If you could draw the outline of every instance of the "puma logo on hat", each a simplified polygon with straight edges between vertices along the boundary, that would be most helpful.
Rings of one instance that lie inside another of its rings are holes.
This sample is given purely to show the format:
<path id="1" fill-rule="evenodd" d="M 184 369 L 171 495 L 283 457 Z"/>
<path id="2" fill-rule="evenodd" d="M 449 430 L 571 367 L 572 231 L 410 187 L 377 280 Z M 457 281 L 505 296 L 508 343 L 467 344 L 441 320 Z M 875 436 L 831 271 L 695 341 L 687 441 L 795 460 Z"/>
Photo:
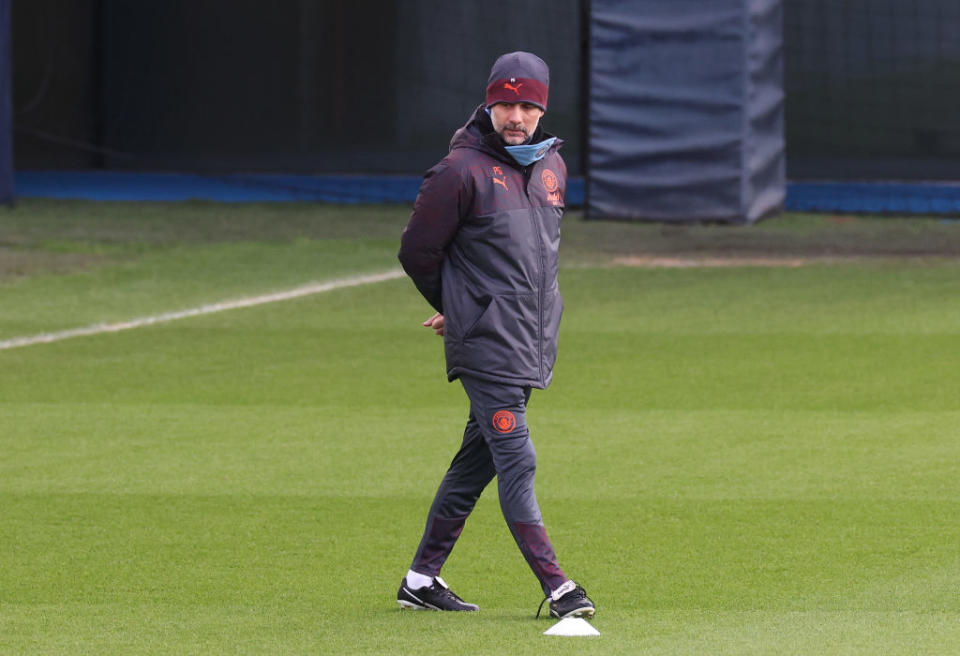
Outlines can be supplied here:
<path id="1" fill-rule="evenodd" d="M 528 52 L 519 51 L 502 55 L 496 61 L 491 69 L 486 90 L 486 106 L 489 107 L 499 102 L 512 103 L 524 102 L 533 104 L 546 112 L 549 86 L 549 69 L 546 63 L 536 55 Z"/>

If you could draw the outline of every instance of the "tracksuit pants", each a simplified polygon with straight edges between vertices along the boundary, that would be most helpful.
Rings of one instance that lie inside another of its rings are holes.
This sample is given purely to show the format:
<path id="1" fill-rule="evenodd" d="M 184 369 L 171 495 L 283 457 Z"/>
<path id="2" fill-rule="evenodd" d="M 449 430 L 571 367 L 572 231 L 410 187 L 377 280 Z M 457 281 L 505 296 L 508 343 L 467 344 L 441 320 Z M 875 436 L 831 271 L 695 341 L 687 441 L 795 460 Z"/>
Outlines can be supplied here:
<path id="1" fill-rule="evenodd" d="M 559 566 L 545 530 L 534 490 L 536 455 L 526 423 L 525 412 L 531 389 L 494 383 L 470 377 L 460 377 L 461 382 L 470 400 L 470 413 L 461 445 L 440 485 L 430 509 L 424 533 L 411 567 L 413 571 L 430 576 L 438 575 L 483 490 L 496 474 L 501 507 L 505 520 L 524 557 L 547 595 L 568 580 Z"/>

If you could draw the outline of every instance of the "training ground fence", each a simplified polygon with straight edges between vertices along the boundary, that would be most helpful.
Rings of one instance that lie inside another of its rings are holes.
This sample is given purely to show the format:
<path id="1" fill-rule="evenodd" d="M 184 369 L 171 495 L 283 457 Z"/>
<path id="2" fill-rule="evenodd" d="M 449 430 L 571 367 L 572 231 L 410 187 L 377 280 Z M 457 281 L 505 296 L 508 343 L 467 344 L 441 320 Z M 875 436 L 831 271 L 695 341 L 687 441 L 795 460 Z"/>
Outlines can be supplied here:
<path id="1" fill-rule="evenodd" d="M 11 175 L 15 166 L 22 191 L 34 180 L 56 180 L 54 173 L 199 173 L 225 185 L 236 174 L 256 175 L 261 187 L 277 174 L 278 196 L 313 197 L 299 185 L 297 176 L 337 175 L 370 180 L 368 200 L 379 200 L 384 179 L 415 179 L 445 153 L 452 133 L 481 101 L 490 64 L 500 53 L 520 49 L 536 52 L 551 64 L 550 102 L 543 126 L 565 140 L 563 153 L 590 215 L 607 217 L 597 201 L 605 183 L 629 211 L 608 213 L 618 219 L 752 221 L 782 208 L 830 211 L 960 213 L 960 2 L 953 0 L 530 0 L 524 2 L 421 0 L 137 0 L 0 0 L 0 199 L 12 197 Z M 350 199 L 363 200 L 364 184 L 351 185 Z"/>
<path id="2" fill-rule="evenodd" d="M 786 0 L 784 34 L 787 112 L 786 135 L 789 152 L 788 171 L 793 179 L 848 179 L 957 180 L 960 169 L 960 3 L 956 0 Z"/>

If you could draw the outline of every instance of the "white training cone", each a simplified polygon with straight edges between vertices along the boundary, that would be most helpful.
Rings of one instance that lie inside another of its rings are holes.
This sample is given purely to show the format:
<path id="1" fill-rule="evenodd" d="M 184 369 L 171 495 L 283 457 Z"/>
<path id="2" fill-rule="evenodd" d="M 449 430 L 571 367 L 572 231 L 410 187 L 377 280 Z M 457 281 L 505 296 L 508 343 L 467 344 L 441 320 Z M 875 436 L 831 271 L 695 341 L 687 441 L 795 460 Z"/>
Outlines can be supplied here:
<path id="1" fill-rule="evenodd" d="M 576 617 L 562 619 L 544 633 L 544 635 L 565 636 L 600 636 L 600 632 L 596 629 L 588 622 L 582 618 Z"/>

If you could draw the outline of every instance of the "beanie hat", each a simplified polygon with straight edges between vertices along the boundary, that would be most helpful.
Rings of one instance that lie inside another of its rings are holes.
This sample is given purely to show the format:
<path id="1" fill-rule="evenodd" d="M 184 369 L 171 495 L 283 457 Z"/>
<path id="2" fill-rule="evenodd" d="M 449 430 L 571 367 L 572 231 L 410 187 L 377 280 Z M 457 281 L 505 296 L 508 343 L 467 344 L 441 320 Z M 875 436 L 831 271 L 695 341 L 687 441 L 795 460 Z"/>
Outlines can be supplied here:
<path id="1" fill-rule="evenodd" d="M 543 60 L 531 53 L 519 51 L 502 55 L 496 61 L 491 69 L 486 90 L 486 104 L 487 108 L 499 102 L 512 103 L 524 102 L 536 105 L 546 112 L 549 84 L 549 68 Z"/>

